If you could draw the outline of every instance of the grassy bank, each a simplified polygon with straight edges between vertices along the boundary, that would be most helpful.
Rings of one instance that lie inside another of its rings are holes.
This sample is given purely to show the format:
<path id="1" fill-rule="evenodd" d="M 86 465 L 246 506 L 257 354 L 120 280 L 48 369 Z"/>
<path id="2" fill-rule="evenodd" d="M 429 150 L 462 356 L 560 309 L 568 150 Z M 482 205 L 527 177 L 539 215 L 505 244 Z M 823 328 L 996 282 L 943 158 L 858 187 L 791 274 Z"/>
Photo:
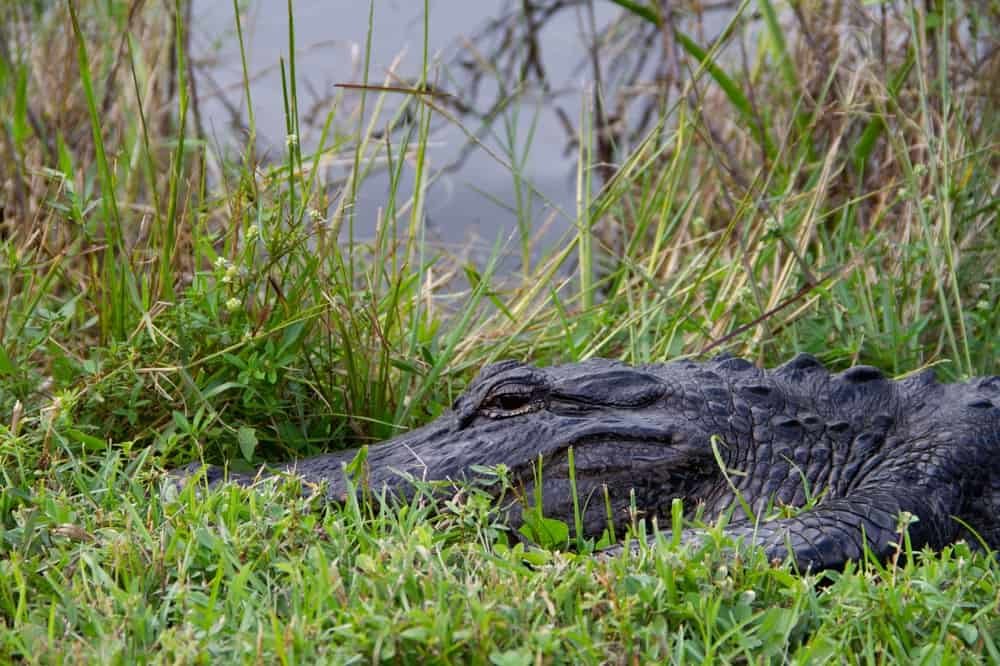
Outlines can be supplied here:
<path id="1" fill-rule="evenodd" d="M 979 2 L 868 7 L 871 24 L 852 24 L 861 3 L 830 3 L 806 16 L 761 3 L 757 30 L 743 34 L 734 20 L 727 43 L 749 42 L 745 60 L 639 3 L 623 3 L 624 29 L 660 35 L 675 69 L 651 126 L 639 136 L 614 135 L 597 102 L 580 109 L 577 210 L 562 212 L 572 230 L 554 247 L 537 246 L 527 211 L 511 206 L 513 238 L 498 238 L 491 260 L 479 265 L 426 241 L 425 198 L 439 175 L 426 152 L 433 122 L 466 122 L 436 96 L 339 90 L 313 132 L 301 124 L 294 54 L 284 67 L 287 140 L 280 155 L 260 155 L 252 111 L 237 150 L 219 149 L 199 116 L 185 9 L 111 1 L 7 6 L 0 78 L 0 484 L 0 660 L 35 662 L 248 661 L 294 663 L 372 661 L 520 663 L 742 660 L 1000 661 L 1000 566 L 963 545 L 893 564 L 861 563 L 842 573 L 806 577 L 754 557 L 733 558 L 721 542 L 691 552 L 668 546 L 604 563 L 565 549 L 516 545 L 490 513 L 490 499 L 471 487 L 435 512 L 425 495 L 405 507 L 327 506 L 301 498 L 297 488 L 167 492 L 163 470 L 198 460 L 240 468 L 376 441 L 441 414 L 483 363 L 510 357 L 545 364 L 605 356 L 639 363 L 727 350 L 769 365 L 798 350 L 814 353 L 835 369 L 866 362 L 897 376 L 933 365 L 943 380 L 1000 372 L 1000 181 L 997 9 Z M 390 182 L 372 240 L 352 242 L 364 225 L 353 205 L 360 185 L 375 169 L 387 169 Z M 516 161 L 499 155 L 520 187 L 529 187 Z"/>

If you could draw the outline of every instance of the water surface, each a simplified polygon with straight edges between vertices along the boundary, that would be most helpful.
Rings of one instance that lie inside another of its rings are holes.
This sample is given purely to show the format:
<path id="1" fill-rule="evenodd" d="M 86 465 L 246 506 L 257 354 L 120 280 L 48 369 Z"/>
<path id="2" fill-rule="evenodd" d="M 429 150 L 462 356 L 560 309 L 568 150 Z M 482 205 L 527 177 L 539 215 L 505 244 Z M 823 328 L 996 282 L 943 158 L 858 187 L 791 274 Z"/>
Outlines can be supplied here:
<path id="1" fill-rule="evenodd" d="M 552 109 L 558 102 L 575 122 L 591 84 L 588 67 L 582 67 L 586 53 L 585 18 L 573 9 L 556 14 L 541 31 L 546 73 L 556 92 L 544 100 L 529 94 L 517 108 L 517 125 L 514 142 L 519 152 L 529 152 L 521 174 L 540 195 L 531 198 L 531 217 L 538 225 L 548 220 L 554 233 L 568 228 L 574 213 L 576 157 L 565 128 Z M 294 4 L 297 80 L 302 114 L 314 106 L 321 118 L 330 107 L 323 102 L 336 83 L 359 83 L 369 25 L 369 3 L 356 0 L 297 0 Z M 477 238 L 485 248 L 516 227 L 514 178 L 509 170 L 480 148 L 474 148 L 456 170 L 441 177 L 428 191 L 426 209 L 429 232 L 447 243 L 462 244 Z M 288 22 L 286 2 L 265 0 L 249 4 L 243 18 L 257 128 L 267 152 L 280 159 L 286 132 L 278 62 L 288 58 Z M 245 108 L 241 85 L 242 76 L 231 3 L 194 0 L 194 42 L 199 58 L 212 62 L 201 78 L 202 109 L 208 130 L 216 137 L 231 135 L 229 108 Z M 500 0 L 435 0 L 430 3 L 428 43 L 433 75 L 442 87 L 462 99 L 463 93 L 449 77 L 462 74 L 452 63 L 472 58 L 477 38 L 489 20 L 516 10 L 518 4 Z M 370 82 L 380 83 L 398 58 L 396 72 L 403 82 L 415 80 L 421 71 L 424 45 L 424 3 L 413 0 L 377 0 L 371 34 Z M 465 146 L 465 135 L 457 128 L 438 117 L 427 156 L 433 170 L 453 162 Z M 376 176 L 365 184 L 358 202 L 357 231 L 360 238 L 374 233 L 378 208 L 385 204 L 388 178 Z M 507 157 L 510 142 L 501 123 L 482 139 L 494 151 Z M 596 17 L 602 24 L 618 14 L 612 3 L 596 3 Z M 357 104 L 358 93 L 347 92 L 347 105 Z M 479 128 L 477 120 L 468 118 L 470 130 Z M 408 196 L 413 183 L 405 183 L 404 192 Z M 220 89 L 230 106 L 220 102 Z"/>

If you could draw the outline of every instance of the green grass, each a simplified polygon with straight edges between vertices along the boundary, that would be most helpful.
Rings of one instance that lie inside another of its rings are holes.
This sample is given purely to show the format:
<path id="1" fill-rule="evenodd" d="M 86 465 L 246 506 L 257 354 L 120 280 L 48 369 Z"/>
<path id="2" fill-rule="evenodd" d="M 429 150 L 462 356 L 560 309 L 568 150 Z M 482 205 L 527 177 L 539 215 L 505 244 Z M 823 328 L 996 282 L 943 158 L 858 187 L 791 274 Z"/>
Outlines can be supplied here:
<path id="1" fill-rule="evenodd" d="M 280 159 L 264 164 L 256 151 L 254 122 L 240 154 L 225 160 L 197 129 L 183 17 L 150 2 L 134 15 L 118 0 L 104 3 L 32 3 L 9 8 L 6 48 L 0 67 L 0 263 L 0 662 L 489 662 L 815 661 L 1000 661 L 998 562 L 963 545 L 885 565 L 867 561 L 824 576 L 803 576 L 751 553 L 734 556 L 722 538 L 682 548 L 667 525 L 660 547 L 603 562 L 586 554 L 589 544 L 539 547 L 517 541 L 497 518 L 491 498 L 471 487 L 435 508 L 428 491 L 406 506 L 327 505 L 303 499 L 292 481 L 277 489 L 177 492 L 164 482 L 164 470 L 199 459 L 240 468 L 378 441 L 441 414 L 483 363 L 513 357 L 543 364 L 606 356 L 639 363 L 727 350 L 769 364 L 808 350 L 836 368 L 867 362 L 898 376 L 932 364 L 946 380 L 1000 372 L 1000 191 L 1000 127 L 994 90 L 961 72 L 960 36 L 996 43 L 996 11 L 961 2 L 889 14 L 896 46 L 878 60 L 854 51 L 852 40 L 823 42 L 822 59 L 769 2 L 750 62 L 734 64 L 692 34 L 676 33 L 688 72 L 652 130 L 619 155 L 613 177 L 600 181 L 593 136 L 603 125 L 591 107 L 580 110 L 578 198 L 570 232 L 554 247 L 537 247 L 524 168 L 534 114 L 513 104 L 497 133 L 519 197 L 511 209 L 512 242 L 497 241 L 490 261 L 478 267 L 425 241 L 425 194 L 438 175 L 425 157 L 431 122 L 455 117 L 433 97 L 368 90 L 359 109 L 340 90 L 308 145 L 300 117 L 294 54 L 282 67 L 288 140 Z M 374 240 L 359 243 L 354 199 L 363 180 L 381 165 L 391 176 Z M 619 2 L 646 29 L 660 30 L 663 18 L 635 2 Z M 501 254 L 517 256 L 517 273 L 502 268 Z M 325 163 L 352 165 L 331 181 Z M 35 58 L 29 44 L 46 44 L 49 58 Z M 410 172 L 418 185 L 412 193 L 398 186 Z M 425 44 L 423 80 L 434 80 Z"/>
<path id="2" fill-rule="evenodd" d="M 848 652 L 902 660 L 968 657 L 975 653 L 995 659 L 997 567 L 961 546 L 915 564 L 881 570 L 873 566 L 830 575 L 823 584 L 755 559 L 734 561 L 712 542 L 699 550 L 676 550 L 666 541 L 657 549 L 602 564 L 589 557 L 499 545 L 502 530 L 490 521 L 490 498 L 475 493 L 432 514 L 425 499 L 398 510 L 333 508 L 298 499 L 298 488 L 258 492 L 229 488 L 202 499 L 188 493 L 167 501 L 143 483 L 143 464 L 127 466 L 115 455 L 89 467 L 50 474 L 68 481 L 66 489 L 36 492 L 37 508 L 7 532 L 0 602 L 12 627 L 3 633 L 3 650 L 42 661 L 89 660 L 133 662 L 154 656 L 161 661 L 254 660 L 312 663 L 380 659 L 527 663 L 540 653 L 558 661 L 797 659 L 835 658 Z"/>

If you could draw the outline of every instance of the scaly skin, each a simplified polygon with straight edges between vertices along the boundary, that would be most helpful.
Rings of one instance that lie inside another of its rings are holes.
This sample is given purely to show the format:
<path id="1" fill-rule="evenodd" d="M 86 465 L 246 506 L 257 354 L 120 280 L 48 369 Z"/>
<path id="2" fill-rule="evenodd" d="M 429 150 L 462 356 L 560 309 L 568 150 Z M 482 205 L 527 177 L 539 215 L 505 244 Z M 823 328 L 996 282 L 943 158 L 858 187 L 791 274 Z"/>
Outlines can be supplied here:
<path id="1" fill-rule="evenodd" d="M 970 526 L 991 550 L 1000 546 L 1000 376 L 947 385 L 937 383 L 931 370 L 900 381 L 887 380 L 876 368 L 860 366 L 832 375 L 816 359 L 804 354 L 773 370 L 763 370 L 741 359 L 726 357 L 703 363 L 683 361 L 637 367 L 600 359 L 543 369 L 509 361 L 487 366 L 448 412 L 430 424 L 369 449 L 367 485 L 405 493 L 410 484 L 405 475 L 425 480 L 470 480 L 476 477 L 473 466 L 507 465 L 515 482 L 533 497 L 532 464 L 543 458 L 542 478 L 545 515 L 574 523 L 566 452 L 573 447 L 585 536 L 598 537 L 608 524 L 602 486 L 607 485 L 617 534 L 624 534 L 631 494 L 646 516 L 663 516 L 677 497 L 691 513 L 701 505 L 705 521 L 732 511 L 727 531 L 734 537 L 763 548 L 772 559 L 791 556 L 801 569 L 839 568 L 862 555 L 864 543 L 882 560 L 894 553 L 901 512 L 912 514 L 909 535 L 914 548 L 939 548 L 962 537 L 977 543 L 962 524 Z M 331 499 L 342 498 L 346 489 L 342 467 L 357 451 L 343 451 L 300 461 L 283 467 L 310 482 L 326 482 Z M 803 507 L 811 496 L 818 501 L 794 517 L 752 521 L 731 488 L 735 488 L 758 519 L 774 506 Z M 519 523 L 518 508 L 507 513 L 509 522 Z"/>

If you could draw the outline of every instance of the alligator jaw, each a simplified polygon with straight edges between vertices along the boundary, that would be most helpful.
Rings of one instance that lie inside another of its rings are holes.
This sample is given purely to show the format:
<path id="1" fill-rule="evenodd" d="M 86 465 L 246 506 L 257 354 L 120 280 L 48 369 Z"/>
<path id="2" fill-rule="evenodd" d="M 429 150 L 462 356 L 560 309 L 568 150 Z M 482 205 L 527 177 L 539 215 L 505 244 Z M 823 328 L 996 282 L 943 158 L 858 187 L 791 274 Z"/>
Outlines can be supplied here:
<path id="1" fill-rule="evenodd" d="M 532 443 L 508 434 L 506 439 L 494 438 L 492 424 L 460 430 L 456 422 L 458 417 L 449 413 L 431 424 L 369 448 L 360 475 L 354 479 L 354 487 L 404 498 L 412 494 L 412 480 L 426 482 L 482 482 L 496 493 L 502 492 L 495 478 L 476 471 L 502 464 L 509 468 L 509 479 L 520 502 L 506 508 L 505 519 L 513 529 L 521 525 L 524 507 L 534 503 L 536 478 L 542 478 L 543 515 L 575 525 L 573 483 L 581 516 L 583 537 L 598 538 L 609 526 L 609 516 L 616 535 L 622 534 L 632 518 L 630 508 L 633 503 L 651 515 L 670 506 L 671 499 L 693 497 L 714 471 L 714 461 L 699 453 L 677 431 L 636 423 L 620 430 L 563 427 L 562 437 L 548 437 L 546 442 Z M 347 495 L 345 468 L 358 454 L 358 449 L 341 451 L 293 463 L 282 469 L 311 484 L 325 484 L 327 498 L 343 503 Z M 570 450 L 573 458 L 573 482 L 570 473 Z"/>
<path id="2" fill-rule="evenodd" d="M 540 477 L 544 516 L 562 520 L 575 530 L 574 494 L 580 512 L 582 537 L 598 539 L 609 528 L 620 538 L 634 519 L 647 519 L 669 510 L 673 498 L 688 500 L 696 496 L 716 473 L 714 462 L 683 440 L 663 431 L 657 439 L 623 439 L 619 436 L 589 437 L 572 442 L 542 462 Z M 523 482 L 525 505 L 534 504 L 537 457 L 534 467 L 521 472 L 515 477 Z M 516 525 L 521 519 L 517 510 L 510 513 L 510 521 Z"/>
<path id="3" fill-rule="evenodd" d="M 441 456 L 434 454 L 434 449 L 453 444 L 457 419 L 450 413 L 427 425 L 402 434 L 382 443 L 369 447 L 358 474 L 353 480 L 355 488 L 381 493 L 384 489 L 402 496 L 407 496 L 412 488 L 411 479 L 418 481 L 445 481 L 465 478 L 454 465 L 442 465 Z M 348 488 L 347 478 L 348 468 L 358 455 L 360 449 L 349 449 L 295 461 L 283 467 L 281 471 L 300 477 L 304 482 L 321 486 L 325 484 L 326 496 L 333 501 L 342 502 L 346 500 Z"/>

